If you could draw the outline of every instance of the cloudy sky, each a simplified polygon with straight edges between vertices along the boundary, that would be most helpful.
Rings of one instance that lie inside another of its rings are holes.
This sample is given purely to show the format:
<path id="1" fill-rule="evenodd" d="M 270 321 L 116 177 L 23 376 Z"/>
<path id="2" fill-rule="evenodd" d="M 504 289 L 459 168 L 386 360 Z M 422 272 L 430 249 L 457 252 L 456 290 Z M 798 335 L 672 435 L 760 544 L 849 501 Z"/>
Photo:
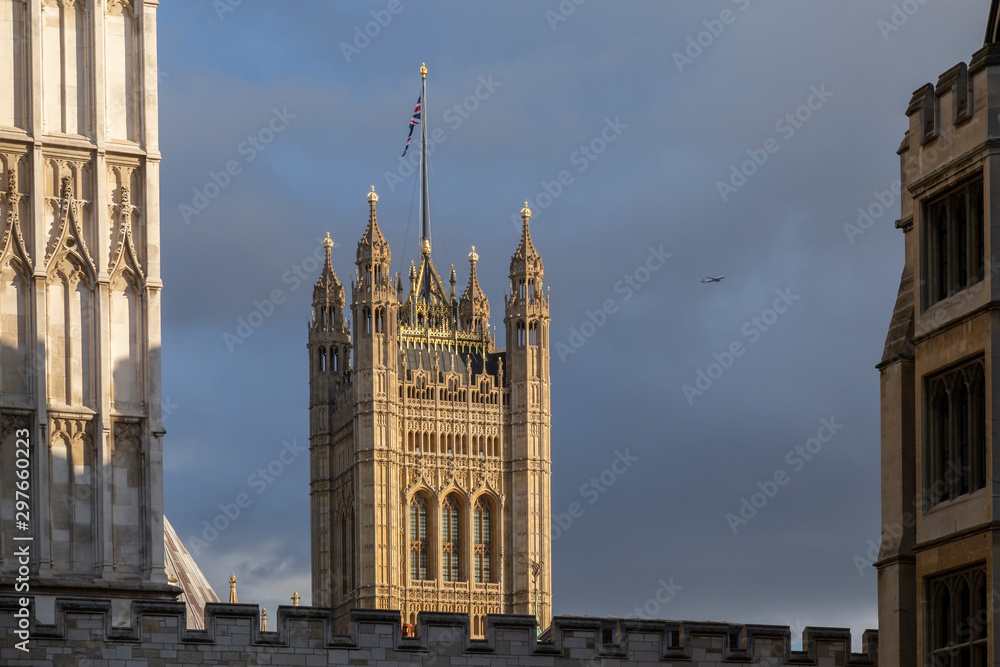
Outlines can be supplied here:
<path id="1" fill-rule="evenodd" d="M 980 48 L 989 7 L 985 0 L 909 0 L 906 14 L 889 0 L 806 2 L 801 0 L 457 2 L 198 1 L 161 3 L 159 21 L 162 222 L 166 513 L 222 597 L 231 571 L 240 578 L 240 599 L 272 609 L 296 591 L 310 599 L 306 324 L 322 235 L 331 232 L 336 271 L 347 283 L 367 217 L 366 191 L 379 191 L 379 218 L 400 271 L 417 255 L 413 175 L 399 157 L 420 83 L 418 67 L 428 63 L 428 128 L 440 130 L 431 163 L 435 262 L 455 265 L 464 286 L 470 245 L 481 254 L 479 274 L 500 327 L 507 266 L 520 234 L 512 218 L 528 198 L 536 211 L 532 236 L 544 259 L 552 306 L 552 508 L 559 515 L 578 502 L 584 513 L 556 524 L 553 561 L 555 613 L 766 623 L 852 627 L 855 632 L 876 627 L 876 573 L 868 564 L 879 539 L 878 363 L 901 273 L 903 249 L 894 184 L 910 93 Z M 253 501 L 221 534 L 204 529 L 244 491 Z M 882 198 L 889 208 L 866 229 L 844 229 Z M 635 461 L 621 474 L 606 473 L 619 455 Z M 726 275 L 720 284 L 701 284 L 705 275 Z"/>

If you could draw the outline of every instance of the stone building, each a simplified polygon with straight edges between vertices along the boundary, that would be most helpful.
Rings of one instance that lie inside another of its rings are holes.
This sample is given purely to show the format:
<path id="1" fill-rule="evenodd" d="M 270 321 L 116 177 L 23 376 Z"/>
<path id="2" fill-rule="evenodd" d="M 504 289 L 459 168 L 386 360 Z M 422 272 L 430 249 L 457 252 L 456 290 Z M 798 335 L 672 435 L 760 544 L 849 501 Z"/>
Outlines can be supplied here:
<path id="1" fill-rule="evenodd" d="M 159 168 L 155 0 L 62 1 L 58 0 L 5 0 L 0 8 L 0 362 L 0 587 L 10 586 L 19 567 L 12 555 L 17 535 L 32 534 L 32 592 L 37 594 L 173 600 L 178 593 L 165 576 L 162 507 L 160 336 Z M 28 441 L 31 454 L 31 512 L 26 531 L 17 512 L 15 452 L 19 438 Z"/>
<path id="2" fill-rule="evenodd" d="M 470 275 L 462 297 L 457 298 L 455 270 L 452 266 L 447 290 L 432 260 L 428 226 L 423 226 L 419 267 L 411 262 L 406 295 L 400 276 L 391 276 L 391 251 L 376 218 L 377 193 L 371 188 L 368 224 L 357 247 L 357 270 L 351 285 L 350 325 L 344 289 L 331 263 L 332 240 L 326 240 L 327 262 L 314 290 L 314 316 L 309 331 L 313 604 L 334 609 L 339 628 L 345 631 L 350 608 L 399 609 L 406 624 L 415 627 L 420 611 L 468 612 L 474 636 L 485 633 L 485 614 L 516 613 L 537 615 L 542 628 L 551 620 L 549 306 L 542 261 L 530 238 L 530 210 L 524 205 L 522 239 L 511 260 L 504 316 L 506 349 L 497 349 L 490 333 L 490 305 L 478 282 L 475 247 L 469 255 Z"/>
<path id="3" fill-rule="evenodd" d="M 999 395 L 994 392 L 1000 372 L 993 364 L 1000 341 L 1000 328 L 995 328 L 1000 297 L 1000 196 L 1000 159 L 996 147 L 1000 141 L 1000 2 L 993 0 L 985 46 L 967 64 L 961 63 L 915 92 L 907 110 L 909 128 L 900 147 L 902 195 L 898 225 L 905 237 L 905 265 L 881 364 L 882 456 L 882 546 L 878 561 L 880 658 L 881 665 L 945 664 L 984 665 L 1000 661 L 997 649 L 1000 510 L 995 497 L 1000 461 L 996 456 Z"/>
<path id="4" fill-rule="evenodd" d="M 278 607 L 268 633 L 254 604 L 220 604 L 162 516 L 159 320 L 158 150 L 156 140 L 156 0 L 2 0 L 0 7 L 0 450 L 3 462 L 30 451 L 31 528 L 17 524 L 17 467 L 0 466 L 0 664 L 93 665 L 414 664 L 556 667 L 593 663 L 613 667 L 642 664 L 888 666 L 998 664 L 997 525 L 994 393 L 995 294 L 999 294 L 1000 220 L 1000 91 L 1000 0 L 993 0 L 985 48 L 915 93 L 907 111 L 910 126 L 900 147 L 905 264 L 881 364 L 883 542 L 878 569 L 879 631 L 865 633 L 862 653 L 852 653 L 848 631 L 809 627 L 797 652 L 786 627 L 550 616 L 548 297 L 525 206 L 522 242 L 512 258 L 504 321 L 505 350 L 489 334 L 489 305 L 478 283 L 474 250 L 466 292 L 458 299 L 454 270 L 446 287 L 433 265 L 425 222 L 419 266 L 411 265 L 406 295 L 378 223 L 373 190 L 349 302 L 329 258 L 314 291 L 314 318 L 309 326 L 313 607 Z M 20 569 L 13 538 L 31 533 L 30 593 L 8 595 Z M 31 636 L 21 652 L 18 632 Z"/>

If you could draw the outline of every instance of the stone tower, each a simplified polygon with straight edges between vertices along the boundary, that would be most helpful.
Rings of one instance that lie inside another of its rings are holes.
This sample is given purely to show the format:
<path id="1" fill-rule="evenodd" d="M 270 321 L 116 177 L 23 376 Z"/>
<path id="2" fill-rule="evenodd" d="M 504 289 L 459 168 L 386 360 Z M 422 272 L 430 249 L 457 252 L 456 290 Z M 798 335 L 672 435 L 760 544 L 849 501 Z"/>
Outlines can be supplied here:
<path id="1" fill-rule="evenodd" d="M 511 547 L 514 558 L 511 571 L 513 601 L 520 608 L 533 608 L 537 591 L 539 609 L 550 610 L 549 601 L 536 585 L 535 580 L 551 582 L 550 434 L 549 317 L 549 300 L 543 286 L 543 263 L 531 240 L 529 225 L 531 213 L 526 201 L 521 213 L 523 228 L 521 241 L 510 263 L 510 287 L 505 299 L 505 319 L 508 367 L 511 480 L 510 494 L 513 516 L 524 517 L 526 521 L 512 526 Z M 542 554 L 540 559 L 525 559 L 524 554 Z"/>
<path id="2" fill-rule="evenodd" d="M 877 566 L 879 599 L 879 664 L 885 667 L 921 664 L 994 665 L 1000 658 L 997 652 L 1000 512 L 995 493 L 1000 473 L 997 434 L 1000 394 L 993 394 L 1000 372 L 994 368 L 1000 337 L 996 316 L 1000 295 L 1000 205 L 1000 161 L 993 148 L 1000 140 L 1000 85 L 999 0 L 993 1 L 985 47 L 967 64 L 959 64 L 915 92 L 907 110 L 910 125 L 901 146 L 901 218 L 897 223 L 905 237 L 905 265 L 881 364 L 882 460 L 882 545 Z"/>
<path id="3" fill-rule="evenodd" d="M 314 316 L 309 330 L 313 605 L 332 607 L 343 630 L 351 607 L 401 610 L 404 624 L 414 624 L 421 610 L 470 613 L 473 635 L 483 635 L 486 613 L 536 613 L 543 628 L 551 619 L 551 574 L 548 334 L 548 296 L 542 292 L 542 263 L 529 235 L 530 210 L 524 209 L 524 235 L 511 263 L 511 294 L 506 301 L 507 349 L 498 351 L 490 334 L 488 301 L 478 281 L 476 249 L 469 255 L 470 277 L 461 299 L 456 296 L 456 275 L 452 266 L 447 289 L 432 261 L 429 234 L 423 233 L 419 265 L 410 263 L 406 296 L 401 278 L 390 274 L 391 253 L 376 216 L 377 193 L 368 193 L 369 222 L 357 250 L 357 273 L 352 282 L 352 325 L 343 324 L 344 298 L 329 258 L 314 295 Z"/>
<path id="4" fill-rule="evenodd" d="M 174 599 L 176 590 L 166 585 L 163 550 L 160 361 L 159 161 L 157 111 L 156 0 L 9 0 L 0 5 L 0 303 L 0 585 L 11 585 L 18 570 L 13 537 L 31 534 L 30 593 Z M 29 442 L 30 521 L 27 530 L 18 524 L 15 463 L 20 440 Z"/>

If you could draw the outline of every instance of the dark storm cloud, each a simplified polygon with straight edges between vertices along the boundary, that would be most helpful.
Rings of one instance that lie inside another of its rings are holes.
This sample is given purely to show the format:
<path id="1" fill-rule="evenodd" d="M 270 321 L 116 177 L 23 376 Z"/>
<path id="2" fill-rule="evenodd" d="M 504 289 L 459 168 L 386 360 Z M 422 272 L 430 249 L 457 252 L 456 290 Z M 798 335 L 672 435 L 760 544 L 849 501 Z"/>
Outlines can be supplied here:
<path id="1" fill-rule="evenodd" d="M 294 589 L 309 597 L 308 461 L 298 457 L 259 493 L 251 478 L 281 455 L 284 441 L 308 442 L 305 331 L 314 277 L 305 263 L 327 230 L 336 241 L 333 262 L 347 285 L 368 211 L 364 196 L 372 183 L 380 193 L 379 216 L 399 271 L 414 257 L 413 176 L 396 183 L 408 115 L 419 89 L 418 65 L 428 62 L 429 123 L 446 134 L 433 155 L 435 259 L 440 268 L 454 263 L 464 286 L 468 247 L 475 243 L 495 325 L 501 323 L 507 266 L 520 232 L 511 218 L 529 198 L 536 207 L 533 232 L 552 292 L 552 341 L 569 345 L 574 353 L 553 356 L 553 512 L 561 513 L 577 502 L 584 510 L 553 543 L 555 611 L 626 616 L 657 595 L 662 580 L 680 586 L 656 616 L 772 623 L 875 627 L 875 571 L 860 574 L 855 559 L 879 533 L 878 362 L 902 267 L 902 237 L 893 227 L 898 203 L 852 243 L 843 229 L 898 179 L 897 156 L 911 92 L 978 49 L 988 9 L 985 2 L 927 2 L 896 31 L 885 31 L 893 3 L 704 2 L 581 4 L 562 21 L 558 3 L 403 3 L 402 9 L 361 49 L 352 40 L 386 3 L 242 3 L 220 13 L 210 1 L 160 6 L 161 112 L 165 394 L 174 401 L 165 446 L 167 512 L 183 539 L 194 538 L 244 491 L 254 500 L 197 558 L 221 596 L 231 570 L 241 577 L 241 600 L 283 605 Z M 789 479 L 735 535 L 725 517 L 782 470 Z M 834 419 L 844 427 L 799 469 L 786 458 L 816 435 L 823 419 Z M 743 349 L 701 395 L 688 399 L 683 390 L 738 343 Z M 228 345 L 225 339 L 278 291 L 281 300 L 242 343 Z M 640 460 L 607 486 L 600 476 L 625 449 Z M 183 208 L 214 182 L 216 195 L 186 221 Z M 640 270 L 660 246 L 670 257 L 647 275 Z M 771 313 L 780 290 L 795 297 L 782 313 Z M 277 112 L 286 113 L 287 126 L 262 137 Z M 728 276 L 722 284 L 701 285 L 705 274 Z"/>

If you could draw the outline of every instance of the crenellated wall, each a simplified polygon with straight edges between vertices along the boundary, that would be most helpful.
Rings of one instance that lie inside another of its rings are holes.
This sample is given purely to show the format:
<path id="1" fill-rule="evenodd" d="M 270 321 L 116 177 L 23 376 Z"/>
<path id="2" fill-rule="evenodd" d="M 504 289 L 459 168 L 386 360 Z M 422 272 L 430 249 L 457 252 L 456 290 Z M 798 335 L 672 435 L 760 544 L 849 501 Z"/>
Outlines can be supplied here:
<path id="1" fill-rule="evenodd" d="M 399 611 L 352 610 L 349 635 L 332 634 L 334 619 L 329 609 L 281 606 L 268 620 L 273 631 L 261 632 L 258 606 L 243 604 L 208 604 L 204 631 L 186 629 L 183 603 L 134 601 L 131 626 L 111 626 L 110 600 L 57 599 L 54 625 L 33 625 L 27 654 L 16 649 L 10 640 L 0 651 L 0 662 L 9 666 L 37 664 L 100 667 L 125 664 L 135 667 L 162 665 L 347 665 L 393 667 L 400 665 L 457 665 L 554 667 L 588 665 L 615 667 L 630 665 L 716 665 L 723 662 L 770 666 L 805 665 L 874 667 L 877 663 L 878 632 L 870 630 L 863 635 L 863 653 L 852 653 L 850 631 L 830 628 L 805 628 L 802 651 L 792 651 L 789 627 L 577 617 L 554 617 L 550 630 L 538 639 L 533 616 L 487 615 L 484 640 L 471 639 L 468 615 L 424 612 L 419 615 L 417 637 L 403 637 Z M 0 634 L 14 638 L 16 599 L 0 597 Z"/>

